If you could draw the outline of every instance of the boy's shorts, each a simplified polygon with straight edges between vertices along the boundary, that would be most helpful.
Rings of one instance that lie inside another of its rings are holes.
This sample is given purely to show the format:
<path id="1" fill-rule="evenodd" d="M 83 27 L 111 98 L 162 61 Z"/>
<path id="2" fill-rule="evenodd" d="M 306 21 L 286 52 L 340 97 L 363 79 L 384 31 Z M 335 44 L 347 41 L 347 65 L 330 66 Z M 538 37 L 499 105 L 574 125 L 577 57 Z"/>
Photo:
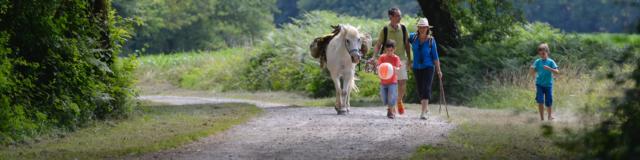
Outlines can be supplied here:
<path id="1" fill-rule="evenodd" d="M 551 107 L 552 105 L 553 100 L 552 91 L 552 87 L 547 87 L 541 86 L 536 84 L 536 95 L 535 99 L 538 104 L 543 104 L 547 107 Z"/>
<path id="2" fill-rule="evenodd" d="M 386 105 L 395 106 L 397 101 L 397 84 L 392 84 L 386 85 L 382 84 L 380 90 L 380 94 L 383 104 Z"/>

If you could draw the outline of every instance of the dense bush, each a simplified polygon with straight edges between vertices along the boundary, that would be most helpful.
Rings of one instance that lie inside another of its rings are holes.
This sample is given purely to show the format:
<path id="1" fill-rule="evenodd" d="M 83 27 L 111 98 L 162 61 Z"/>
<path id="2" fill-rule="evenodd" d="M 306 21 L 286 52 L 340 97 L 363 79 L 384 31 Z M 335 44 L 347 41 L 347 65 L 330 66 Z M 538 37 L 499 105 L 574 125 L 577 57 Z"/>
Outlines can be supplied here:
<path id="1" fill-rule="evenodd" d="M 61 1 L 39 1 L 33 0 L 13 1 L 1 0 L 0 6 L 0 74 L 0 143 L 10 143 L 53 128 L 72 129 L 90 120 L 124 116 L 131 110 L 134 91 L 132 89 L 133 81 L 131 73 L 136 64 L 132 58 L 119 58 L 120 45 L 128 35 L 124 20 L 114 15 L 107 1 L 95 1 L 91 2 L 79 0 Z"/>

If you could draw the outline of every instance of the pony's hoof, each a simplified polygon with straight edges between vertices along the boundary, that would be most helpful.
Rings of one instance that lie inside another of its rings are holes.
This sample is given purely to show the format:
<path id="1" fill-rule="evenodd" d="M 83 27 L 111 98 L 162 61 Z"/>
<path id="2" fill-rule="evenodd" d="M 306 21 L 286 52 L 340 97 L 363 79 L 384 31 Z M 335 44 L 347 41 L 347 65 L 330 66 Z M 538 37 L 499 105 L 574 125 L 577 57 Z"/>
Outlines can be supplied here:
<path id="1" fill-rule="evenodd" d="M 338 110 L 337 113 L 339 115 L 346 115 L 347 113 L 347 111 Z"/>

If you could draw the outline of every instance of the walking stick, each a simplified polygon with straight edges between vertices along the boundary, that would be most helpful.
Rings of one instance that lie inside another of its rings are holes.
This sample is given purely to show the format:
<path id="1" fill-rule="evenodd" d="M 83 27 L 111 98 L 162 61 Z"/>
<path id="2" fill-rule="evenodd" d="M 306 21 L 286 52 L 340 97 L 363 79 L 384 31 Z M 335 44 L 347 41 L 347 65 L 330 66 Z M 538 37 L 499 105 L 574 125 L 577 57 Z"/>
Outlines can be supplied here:
<path id="1" fill-rule="evenodd" d="M 447 113 L 447 118 L 451 118 L 449 116 L 448 110 L 448 106 L 446 100 L 443 84 L 443 82 L 442 78 L 439 77 L 440 87 L 441 98 L 442 102 L 440 102 L 440 111 L 442 107 L 442 103 L 443 101 L 445 105 L 446 115 Z"/>
<path id="2" fill-rule="evenodd" d="M 440 92 L 439 97 L 440 95 L 439 99 L 440 97 L 439 108 L 439 113 L 437 114 L 441 114 L 442 104 L 442 88 L 440 88 Z M 441 84 L 441 79 L 440 82 Z"/>

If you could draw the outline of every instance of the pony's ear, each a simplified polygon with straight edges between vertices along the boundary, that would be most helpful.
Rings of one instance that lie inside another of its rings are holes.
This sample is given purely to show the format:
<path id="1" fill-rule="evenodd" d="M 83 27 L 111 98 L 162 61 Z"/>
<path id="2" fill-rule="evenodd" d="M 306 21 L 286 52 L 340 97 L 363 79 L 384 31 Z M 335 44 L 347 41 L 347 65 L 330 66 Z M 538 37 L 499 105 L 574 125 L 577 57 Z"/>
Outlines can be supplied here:
<path id="1" fill-rule="evenodd" d="M 359 37 L 363 42 L 370 42 L 371 40 L 371 35 L 367 33 L 361 33 L 360 32 Z"/>
<path id="2" fill-rule="evenodd" d="M 341 24 L 337 24 L 339 25 L 331 25 L 331 26 L 333 29 L 332 33 L 335 34 L 341 33 L 339 32 L 342 31 L 343 27 Z"/>

